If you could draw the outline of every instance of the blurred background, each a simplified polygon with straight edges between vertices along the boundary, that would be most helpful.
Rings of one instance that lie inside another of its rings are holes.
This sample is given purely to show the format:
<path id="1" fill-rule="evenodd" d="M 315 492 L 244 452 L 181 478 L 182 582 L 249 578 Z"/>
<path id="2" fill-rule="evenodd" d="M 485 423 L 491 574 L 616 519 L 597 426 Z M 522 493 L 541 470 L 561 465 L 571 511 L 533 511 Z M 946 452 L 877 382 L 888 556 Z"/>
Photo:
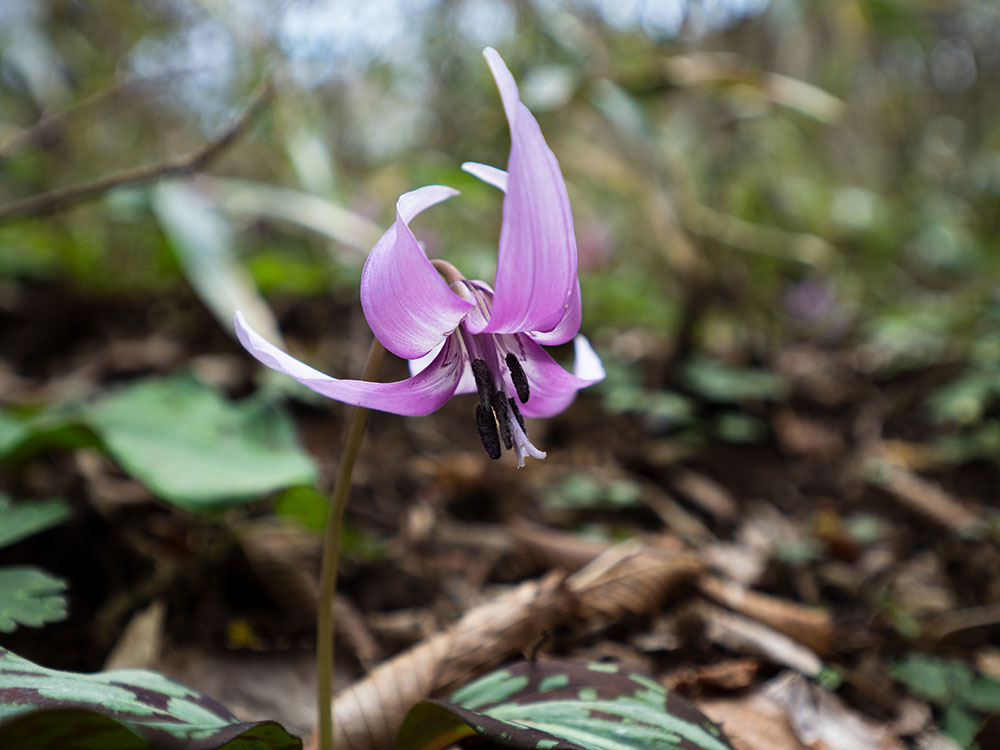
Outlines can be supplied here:
<path id="1" fill-rule="evenodd" d="M 466 159 L 504 166 L 509 148 L 507 125 L 481 49 L 499 49 L 561 164 L 573 206 L 583 287 L 584 328 L 608 368 L 608 378 L 557 419 L 528 427 L 550 459 L 517 473 L 480 455 L 469 402 L 459 399 L 419 421 L 376 414 L 359 474 L 344 573 L 346 595 L 361 614 L 427 605 L 443 568 L 458 576 L 458 552 L 433 571 L 414 564 L 402 541 L 428 534 L 426 514 L 460 523 L 501 524 L 515 515 L 608 540 L 686 522 L 687 541 L 739 541 L 741 524 L 776 513 L 788 522 L 747 581 L 786 598 L 863 616 L 867 635 L 848 629 L 842 659 L 886 683 L 881 658 L 908 653 L 926 616 L 1000 602 L 995 576 L 1000 432 L 1000 5 L 969 0 L 374 0 L 142 0 L 136 1 L 4 0 L 0 5 L 0 488 L 8 508 L 45 497 L 73 520 L 0 552 L 0 562 L 32 561 L 70 588 L 43 631 L 17 628 L 10 646 L 53 667 L 98 669 L 134 612 L 166 600 L 169 644 L 225 649 L 308 646 L 309 616 L 289 622 L 290 603 L 265 596 L 268 554 L 292 554 L 273 537 L 275 517 L 320 527 L 339 450 L 343 411 L 262 370 L 234 342 L 229 321 L 238 306 L 269 336 L 326 373 L 357 378 L 370 340 L 357 297 L 365 254 L 391 220 L 398 194 L 434 182 L 463 192 L 413 223 L 430 256 L 448 258 L 472 278 L 493 279 L 501 204 L 497 193 L 459 170 Z M 991 625 L 950 654 L 981 671 Z M 477 583 L 523 578 L 532 567 L 496 557 Z M 851 568 L 874 547 L 891 550 L 882 568 Z M 468 590 L 457 587 L 439 617 L 458 614 Z M 384 652 L 406 638 L 371 626 Z M 732 502 L 729 516 L 691 472 Z M 386 365 L 384 379 L 405 378 L 404 364 Z"/>

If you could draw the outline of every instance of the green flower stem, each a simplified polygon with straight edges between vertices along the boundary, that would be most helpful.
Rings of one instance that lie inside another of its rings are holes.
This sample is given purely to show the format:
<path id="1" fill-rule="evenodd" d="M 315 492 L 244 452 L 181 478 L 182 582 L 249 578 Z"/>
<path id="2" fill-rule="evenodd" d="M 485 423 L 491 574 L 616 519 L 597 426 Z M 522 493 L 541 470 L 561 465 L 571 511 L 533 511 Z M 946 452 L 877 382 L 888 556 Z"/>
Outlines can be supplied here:
<path id="1" fill-rule="evenodd" d="M 323 548 L 317 628 L 317 707 L 319 750 L 334 750 L 334 712 L 332 691 L 334 666 L 334 629 L 333 606 L 335 595 L 344 515 L 350 490 L 352 471 L 360 451 L 369 410 L 361 407 L 352 407 L 348 421 L 345 442 L 331 500 L 330 514 L 327 522 Z M 385 350 L 376 337 L 372 343 L 362 377 L 363 380 L 375 381 Z"/>

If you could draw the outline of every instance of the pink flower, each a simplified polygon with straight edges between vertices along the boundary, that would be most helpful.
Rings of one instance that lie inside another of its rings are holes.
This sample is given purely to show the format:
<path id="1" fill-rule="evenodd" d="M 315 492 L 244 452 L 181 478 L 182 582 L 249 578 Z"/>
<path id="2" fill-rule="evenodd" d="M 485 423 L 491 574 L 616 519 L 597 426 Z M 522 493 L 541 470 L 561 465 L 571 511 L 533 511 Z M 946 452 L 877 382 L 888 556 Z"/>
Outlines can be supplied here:
<path id="1" fill-rule="evenodd" d="M 530 111 L 521 103 L 515 81 L 496 50 L 488 48 L 483 52 L 499 89 L 511 132 L 511 149 L 506 172 L 486 165 L 466 162 L 463 169 L 505 192 L 495 286 L 466 278 L 447 262 L 428 260 L 407 224 L 420 212 L 457 194 L 453 188 L 433 184 L 404 194 L 398 199 L 396 220 L 371 251 L 361 277 L 361 303 L 372 332 L 388 350 L 410 362 L 411 378 L 389 383 L 343 380 L 325 375 L 274 346 L 249 327 L 241 313 L 236 313 L 235 328 L 242 345 L 263 364 L 289 375 L 319 394 L 346 403 L 407 416 L 431 414 L 456 394 L 477 392 L 476 423 L 485 450 L 493 459 L 501 456 L 501 444 L 514 451 L 521 467 L 525 456 L 546 457 L 527 439 L 523 417 L 547 417 L 559 413 L 573 401 L 578 390 L 604 379 L 602 362 L 579 331 L 581 312 L 576 246 L 569 200 L 559 166 Z M 576 361 L 573 373 L 567 372 L 541 348 L 574 339 Z"/>

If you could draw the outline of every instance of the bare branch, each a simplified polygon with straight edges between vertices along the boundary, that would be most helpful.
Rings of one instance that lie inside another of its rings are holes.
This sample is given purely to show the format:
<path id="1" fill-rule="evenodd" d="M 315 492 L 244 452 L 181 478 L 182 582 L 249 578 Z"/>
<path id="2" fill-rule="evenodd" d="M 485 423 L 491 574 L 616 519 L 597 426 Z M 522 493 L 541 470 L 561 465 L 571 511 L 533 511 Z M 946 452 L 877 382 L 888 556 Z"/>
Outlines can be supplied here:
<path id="1" fill-rule="evenodd" d="M 83 113 L 129 97 L 141 96 L 167 81 L 174 81 L 181 76 L 186 76 L 198 72 L 198 68 L 171 69 L 155 76 L 122 80 L 104 89 L 94 93 L 64 109 L 44 116 L 33 124 L 21 130 L 0 145 L 0 165 L 17 151 L 48 139 L 62 128 L 66 121 L 79 116 Z"/>
<path id="2" fill-rule="evenodd" d="M 205 168 L 239 137 L 243 134 L 274 93 L 274 80 L 268 79 L 261 86 L 244 112 L 219 136 L 190 154 L 149 165 L 119 172 L 93 181 L 54 190 L 11 202 L 0 207 L 0 224 L 50 214 L 93 199 L 118 188 L 140 184 L 168 177 L 194 173 Z"/>

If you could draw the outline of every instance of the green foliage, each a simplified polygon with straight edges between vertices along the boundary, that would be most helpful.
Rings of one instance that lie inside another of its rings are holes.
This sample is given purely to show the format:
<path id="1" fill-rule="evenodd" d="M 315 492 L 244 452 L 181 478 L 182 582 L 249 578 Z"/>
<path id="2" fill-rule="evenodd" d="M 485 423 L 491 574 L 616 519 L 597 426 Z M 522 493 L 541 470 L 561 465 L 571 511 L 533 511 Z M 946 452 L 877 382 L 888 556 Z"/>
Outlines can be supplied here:
<path id="1" fill-rule="evenodd" d="M 616 665 L 596 663 L 588 665 L 556 662 L 522 662 L 486 675 L 455 692 L 447 701 L 423 701 L 407 714 L 396 741 L 395 750 L 442 750 L 462 738 L 477 734 L 498 747 L 532 750 L 733 750 L 720 728 L 683 699 L 644 675 L 622 672 Z"/>
<path id="2" fill-rule="evenodd" d="M 293 520 L 304 527 L 318 534 L 324 531 L 329 513 L 329 498 L 314 487 L 308 486 L 290 487 L 275 498 L 274 510 L 276 514 Z M 383 540 L 370 530 L 345 520 L 341 538 L 342 554 L 365 561 L 383 560 L 385 556 L 385 546 Z"/>
<path id="3" fill-rule="evenodd" d="M 1000 712 L 1000 682 L 990 677 L 978 674 L 970 665 L 960 659 L 949 659 L 914 653 L 897 662 L 892 669 L 892 677 L 900 682 L 914 695 L 943 709 L 942 730 L 950 736 L 964 748 L 970 748 L 985 715 Z"/>
<path id="4" fill-rule="evenodd" d="M 67 587 L 66 581 L 32 566 L 8 566 L 0 568 L 0 632 L 12 633 L 19 625 L 38 628 L 48 623 L 62 621 L 67 615 L 67 602 L 63 593 Z"/>
<path id="5" fill-rule="evenodd" d="M 289 487 L 277 495 L 274 504 L 274 512 L 278 515 L 292 519 L 305 528 L 317 533 L 321 533 L 325 529 L 330 510 L 330 503 L 328 498 L 313 487 L 305 486 Z"/>
<path id="6" fill-rule="evenodd" d="M 723 404 L 738 403 L 749 400 L 780 400 L 785 394 L 785 384 L 779 376 L 765 370 L 751 368 L 729 367 L 713 360 L 703 359 L 692 359 L 684 365 L 683 380 L 686 386 L 707 400 Z"/>
<path id="7" fill-rule="evenodd" d="M 241 722 L 229 711 L 208 697 L 154 672 L 132 669 L 83 674 L 46 669 L 0 647 L 0 746 L 28 750 L 46 750 L 57 747 L 99 750 L 139 750 L 167 748 L 190 750 L 301 750 L 302 743 L 275 722 Z"/>
<path id="8" fill-rule="evenodd" d="M 312 483 L 317 475 L 314 464 L 298 443 L 292 421 L 262 394 L 236 404 L 190 375 L 182 373 L 168 378 L 140 380 L 87 404 L 61 404 L 24 418 L 0 411 L 0 458 L 21 455 L 45 446 L 97 445 L 103 447 L 124 469 L 163 499 L 187 509 L 208 510 L 249 502 L 283 487 Z"/>
<path id="9" fill-rule="evenodd" d="M 86 421 L 99 434 L 108 451 L 123 468 L 164 499 L 182 507 L 202 510 L 243 503 L 290 485 L 311 483 L 317 474 L 314 465 L 298 444 L 291 421 L 273 405 L 256 398 L 233 404 L 215 390 L 184 374 L 165 379 L 142 381 L 126 387 L 84 408 Z"/>
<path id="10" fill-rule="evenodd" d="M 622 508 L 641 504 L 641 490 L 635 482 L 624 478 L 617 478 L 604 480 L 585 474 L 576 473 L 569 476 L 548 490 L 543 498 L 543 504 L 549 508 L 575 508 L 579 509 L 594 508 Z"/>
<path id="11" fill-rule="evenodd" d="M 35 500 L 12 504 L 7 497 L 0 495 L 0 547 L 8 546 L 22 539 L 60 524 L 70 517 L 70 508 L 66 502 L 59 499 Z"/>
<path id="12" fill-rule="evenodd" d="M 41 627 L 47 623 L 60 621 L 67 616 L 67 603 L 63 593 L 67 586 L 66 581 L 33 566 L 0 566 L 0 632 L 13 632 L 18 626 Z M 64 501 L 56 499 L 27 501 L 14 504 L 5 496 L 0 495 L 0 548 L 13 544 L 25 538 L 64 522 L 70 515 L 70 508 Z"/>

